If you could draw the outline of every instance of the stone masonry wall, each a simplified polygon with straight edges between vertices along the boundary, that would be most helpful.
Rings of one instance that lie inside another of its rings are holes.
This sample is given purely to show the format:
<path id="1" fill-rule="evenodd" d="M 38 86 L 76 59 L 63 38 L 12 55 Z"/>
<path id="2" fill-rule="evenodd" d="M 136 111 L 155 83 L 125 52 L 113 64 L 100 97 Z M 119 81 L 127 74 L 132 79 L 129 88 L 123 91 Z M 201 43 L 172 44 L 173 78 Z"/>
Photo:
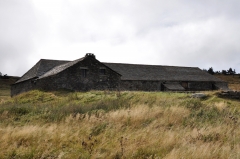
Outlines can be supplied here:
<path id="1" fill-rule="evenodd" d="M 112 89 L 117 89 L 120 81 L 120 75 L 110 69 L 96 60 L 92 58 L 86 58 L 86 59 L 56 75 L 50 77 L 44 78 L 39 82 L 37 82 L 37 86 L 40 88 L 44 88 L 44 90 L 48 90 L 67 89 L 79 91 L 97 90 Z M 87 70 L 86 77 L 83 76 L 82 71 L 83 68 Z M 100 69 L 105 69 L 105 75 L 101 74 Z"/>
<path id="2" fill-rule="evenodd" d="M 213 83 L 211 82 L 188 82 L 188 90 L 190 91 L 194 91 L 209 90 L 213 90 Z"/>
<path id="3" fill-rule="evenodd" d="M 34 85 L 32 80 L 31 79 L 20 83 L 15 84 L 11 86 L 11 96 L 12 96 L 25 92 L 29 91 L 34 89 Z"/>
<path id="4" fill-rule="evenodd" d="M 120 90 L 128 90 L 145 91 L 171 91 L 164 87 L 163 87 L 162 83 L 164 82 L 160 81 L 137 81 L 123 80 L 125 81 L 121 81 L 120 86 Z M 184 82 L 184 84 L 181 84 L 183 83 L 179 81 L 179 82 L 186 90 L 187 91 L 197 91 L 212 90 L 214 89 L 213 84 L 212 82 L 200 82 L 202 81 L 196 82 Z M 187 87 L 186 85 L 187 83 Z"/>
<path id="5" fill-rule="evenodd" d="M 161 83 L 163 82 L 159 81 L 137 81 L 123 80 L 125 81 L 121 81 L 120 86 L 120 90 L 125 90 L 142 91 L 161 91 Z"/>

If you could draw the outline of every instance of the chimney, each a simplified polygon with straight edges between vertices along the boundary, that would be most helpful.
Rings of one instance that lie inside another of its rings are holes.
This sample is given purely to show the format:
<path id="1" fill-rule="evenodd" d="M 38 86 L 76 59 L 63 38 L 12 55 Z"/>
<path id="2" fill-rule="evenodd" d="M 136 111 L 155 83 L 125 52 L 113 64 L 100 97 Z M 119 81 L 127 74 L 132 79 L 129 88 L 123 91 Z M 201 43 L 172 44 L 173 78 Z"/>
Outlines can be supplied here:
<path id="1" fill-rule="evenodd" d="M 96 59 L 95 55 L 92 53 L 86 53 L 85 57 L 91 57 L 95 59 Z"/>

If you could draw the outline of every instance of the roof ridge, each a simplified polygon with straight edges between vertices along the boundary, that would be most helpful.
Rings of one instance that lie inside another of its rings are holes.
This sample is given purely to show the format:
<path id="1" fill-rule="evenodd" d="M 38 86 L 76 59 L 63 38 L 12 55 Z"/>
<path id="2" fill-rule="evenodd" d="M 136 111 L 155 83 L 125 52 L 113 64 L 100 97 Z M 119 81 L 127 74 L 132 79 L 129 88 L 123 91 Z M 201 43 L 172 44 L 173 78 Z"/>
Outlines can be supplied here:
<path id="1" fill-rule="evenodd" d="M 31 73 L 31 72 L 34 68 L 35 67 L 36 67 L 38 71 L 41 61 L 41 58 L 36 64 L 31 67 L 31 69 L 30 69 L 24 74 L 23 75 L 17 82 L 16 80 L 16 83 L 24 81 L 30 79 L 28 78 L 24 79 L 24 78 L 27 74 Z M 33 75 L 36 76 L 36 75 L 37 74 Z"/>
<path id="2" fill-rule="evenodd" d="M 49 59 L 40 59 L 40 60 L 53 61 L 63 61 L 70 62 L 72 61 L 66 60 L 61 60 Z"/>
<path id="3" fill-rule="evenodd" d="M 145 66 L 154 66 L 167 67 L 176 67 L 189 68 L 198 68 L 201 69 L 199 67 L 195 67 L 183 66 L 177 66 L 163 65 L 158 65 L 144 64 L 139 64 L 125 63 L 115 63 L 107 62 L 103 62 L 101 63 L 112 64 L 117 64 L 128 65 L 132 65 Z"/>
<path id="4" fill-rule="evenodd" d="M 38 66 L 35 73 L 36 73 L 35 77 L 37 77 L 38 71 L 40 66 L 42 62 L 42 59 L 40 59 Z"/>

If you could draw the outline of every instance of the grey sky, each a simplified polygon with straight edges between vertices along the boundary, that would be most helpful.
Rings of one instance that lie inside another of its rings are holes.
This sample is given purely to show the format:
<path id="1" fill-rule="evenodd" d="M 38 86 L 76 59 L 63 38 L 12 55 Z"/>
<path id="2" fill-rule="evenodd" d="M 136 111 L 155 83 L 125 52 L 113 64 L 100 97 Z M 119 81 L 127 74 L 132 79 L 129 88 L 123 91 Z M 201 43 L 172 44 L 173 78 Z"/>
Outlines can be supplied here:
<path id="1" fill-rule="evenodd" d="M 79 1 L 63 0 L 0 0 L 0 72 L 5 74 L 21 76 L 35 64 L 40 59 L 74 60 L 83 56 L 88 52 L 94 53 L 99 60 L 105 62 L 137 63 L 146 64 L 188 66 L 207 68 L 212 67 L 216 70 L 228 69 L 230 67 L 235 68 L 237 72 L 240 72 L 240 44 L 240 34 L 239 30 L 240 26 L 240 0 L 203 0 L 199 1 L 185 0 L 153 0 L 149 1 L 145 0 L 83 0 Z"/>

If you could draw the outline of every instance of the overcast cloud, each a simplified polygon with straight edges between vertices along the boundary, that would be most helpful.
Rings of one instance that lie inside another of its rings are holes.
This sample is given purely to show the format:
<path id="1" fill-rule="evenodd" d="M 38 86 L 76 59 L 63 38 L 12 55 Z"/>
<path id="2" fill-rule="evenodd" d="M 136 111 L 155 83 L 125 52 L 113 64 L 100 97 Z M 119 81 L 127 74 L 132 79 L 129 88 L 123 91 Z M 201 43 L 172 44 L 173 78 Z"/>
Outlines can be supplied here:
<path id="1" fill-rule="evenodd" d="M 21 76 L 28 70 L 38 61 L 42 59 L 74 60 L 82 57 L 87 53 L 94 53 L 98 60 L 105 62 L 113 62 L 165 65 L 198 67 L 202 69 L 212 67 L 216 70 L 228 69 L 230 66 L 240 73 L 240 34 L 239 30 L 240 26 L 240 0 L 203 0 L 199 1 L 185 0 L 153 0 L 149 1 L 145 0 L 83 0 L 79 1 L 69 0 L 0 0 L 0 72 L 10 75 Z"/>

